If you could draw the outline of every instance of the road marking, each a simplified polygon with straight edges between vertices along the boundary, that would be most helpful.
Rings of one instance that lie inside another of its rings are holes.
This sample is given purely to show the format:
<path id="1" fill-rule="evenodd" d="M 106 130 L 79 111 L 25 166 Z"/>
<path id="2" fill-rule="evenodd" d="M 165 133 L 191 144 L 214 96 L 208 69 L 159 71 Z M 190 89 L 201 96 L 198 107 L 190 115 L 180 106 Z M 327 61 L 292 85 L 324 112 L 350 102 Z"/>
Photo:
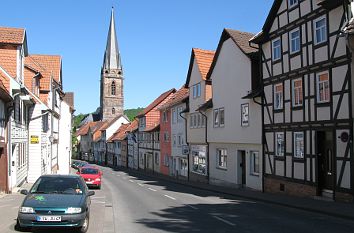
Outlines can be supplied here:
<path id="1" fill-rule="evenodd" d="M 177 199 L 168 195 L 163 195 L 166 197 L 171 199 L 175 200 Z"/>
<path id="2" fill-rule="evenodd" d="M 149 190 L 154 191 L 156 192 L 157 190 L 150 188 L 148 188 Z"/>
<path id="3" fill-rule="evenodd" d="M 137 183 L 139 186 L 144 187 L 144 185 L 140 183 Z"/>
<path id="4" fill-rule="evenodd" d="M 97 204 L 105 204 L 105 202 L 104 201 L 100 201 L 92 200 L 92 202 L 90 203 Z"/>
<path id="5" fill-rule="evenodd" d="M 212 216 L 220 221 L 221 221 L 229 225 L 233 226 L 237 225 L 233 223 L 223 219 L 217 216 L 212 215 Z"/>
<path id="6" fill-rule="evenodd" d="M 91 197 L 91 199 L 101 199 L 106 197 L 101 197 L 97 196 L 95 197 Z"/>
<path id="7" fill-rule="evenodd" d="M 199 208 L 189 205 L 186 205 L 189 207 L 196 210 Z"/>
<path id="8" fill-rule="evenodd" d="M 130 180 L 128 181 L 134 183 L 134 181 L 132 180 Z"/>
<path id="9" fill-rule="evenodd" d="M 10 206 L 8 205 L 0 205 L 0 208 Z"/>
<path id="10" fill-rule="evenodd" d="M 16 206 L 14 207 L 11 208 L 13 209 L 18 209 L 20 207 Z"/>

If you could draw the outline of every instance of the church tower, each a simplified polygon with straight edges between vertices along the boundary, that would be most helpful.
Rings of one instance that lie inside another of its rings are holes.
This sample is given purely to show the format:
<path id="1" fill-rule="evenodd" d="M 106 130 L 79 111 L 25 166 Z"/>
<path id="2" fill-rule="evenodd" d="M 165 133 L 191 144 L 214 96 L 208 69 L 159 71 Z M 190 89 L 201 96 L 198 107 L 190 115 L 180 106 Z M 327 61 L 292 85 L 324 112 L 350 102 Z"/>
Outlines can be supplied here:
<path id="1" fill-rule="evenodd" d="M 102 120 L 110 120 L 117 116 L 122 115 L 124 111 L 123 79 L 123 72 L 116 33 L 115 27 L 114 12 L 113 6 L 112 8 L 110 23 L 107 40 L 106 50 L 104 56 L 103 65 L 101 69 L 100 96 L 100 114 Z"/>

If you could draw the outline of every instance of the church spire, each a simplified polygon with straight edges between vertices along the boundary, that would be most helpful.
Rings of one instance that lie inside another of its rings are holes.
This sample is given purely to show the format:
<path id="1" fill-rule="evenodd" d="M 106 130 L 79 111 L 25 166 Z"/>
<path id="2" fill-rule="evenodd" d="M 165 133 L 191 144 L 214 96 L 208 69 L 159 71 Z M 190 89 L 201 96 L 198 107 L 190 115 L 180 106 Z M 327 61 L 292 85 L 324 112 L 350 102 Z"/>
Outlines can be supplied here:
<path id="1" fill-rule="evenodd" d="M 116 69 L 122 69 L 118 44 L 115 27 L 114 12 L 114 8 L 112 7 L 110 23 L 108 35 L 107 39 L 107 43 L 104 57 L 104 61 L 103 68 L 107 70 Z"/>

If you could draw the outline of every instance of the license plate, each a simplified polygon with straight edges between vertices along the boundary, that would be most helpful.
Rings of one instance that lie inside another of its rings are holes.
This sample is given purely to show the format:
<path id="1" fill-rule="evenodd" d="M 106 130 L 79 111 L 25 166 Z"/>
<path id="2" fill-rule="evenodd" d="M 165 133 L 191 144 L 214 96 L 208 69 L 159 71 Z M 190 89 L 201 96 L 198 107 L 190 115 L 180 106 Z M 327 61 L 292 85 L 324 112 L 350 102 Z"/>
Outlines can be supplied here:
<path id="1" fill-rule="evenodd" d="M 37 221 L 50 222 L 60 222 L 61 220 L 61 216 L 37 216 L 36 219 Z"/>
<path id="2" fill-rule="evenodd" d="M 93 181 L 86 181 L 86 184 L 93 184 Z"/>

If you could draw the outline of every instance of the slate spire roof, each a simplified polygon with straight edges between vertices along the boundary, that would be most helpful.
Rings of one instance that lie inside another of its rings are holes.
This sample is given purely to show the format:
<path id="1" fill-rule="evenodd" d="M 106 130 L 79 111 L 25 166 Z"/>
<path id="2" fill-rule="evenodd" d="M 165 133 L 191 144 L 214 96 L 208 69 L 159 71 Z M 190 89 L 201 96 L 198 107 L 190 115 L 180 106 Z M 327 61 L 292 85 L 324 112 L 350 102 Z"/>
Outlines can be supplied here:
<path id="1" fill-rule="evenodd" d="M 121 63 L 119 50 L 118 46 L 118 42 L 116 34 L 115 24 L 114 13 L 114 8 L 112 7 L 110 23 L 107 39 L 107 43 L 105 52 L 104 57 L 103 68 L 108 70 L 113 69 L 122 69 Z"/>

